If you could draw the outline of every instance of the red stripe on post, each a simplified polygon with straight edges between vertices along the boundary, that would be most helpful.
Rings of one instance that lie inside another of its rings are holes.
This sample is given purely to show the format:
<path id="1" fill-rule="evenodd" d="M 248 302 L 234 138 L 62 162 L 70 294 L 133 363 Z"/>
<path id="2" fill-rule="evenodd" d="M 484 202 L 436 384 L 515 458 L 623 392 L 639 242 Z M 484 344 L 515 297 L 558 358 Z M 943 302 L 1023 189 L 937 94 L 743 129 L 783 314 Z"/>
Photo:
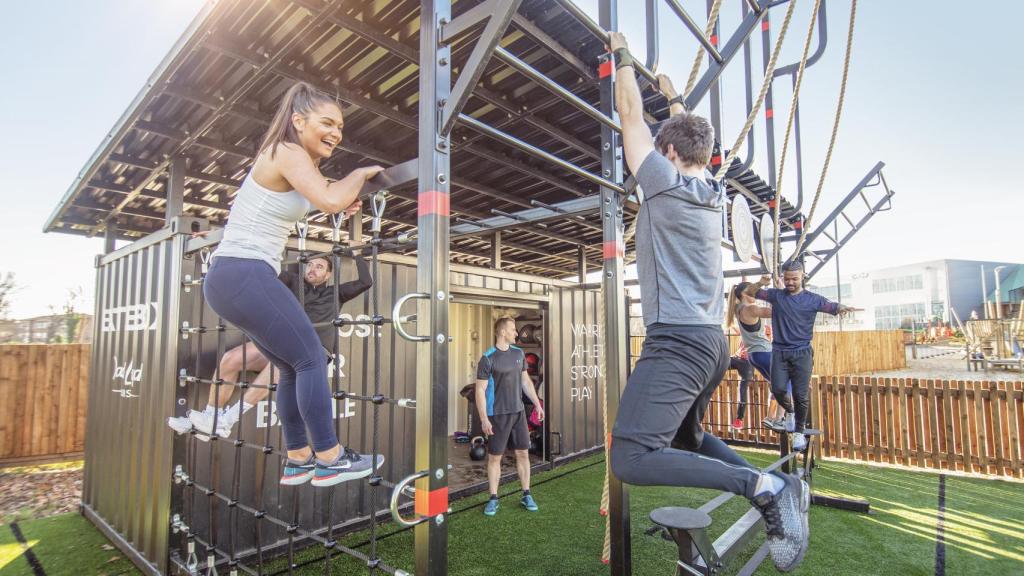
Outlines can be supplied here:
<path id="1" fill-rule="evenodd" d="M 599 79 L 604 79 L 612 74 L 613 66 L 612 59 L 608 59 L 608 60 L 602 63 L 598 67 L 598 73 Z"/>
<path id="2" fill-rule="evenodd" d="M 797 220 L 793 222 L 793 228 L 796 230 L 800 230 L 802 227 L 802 221 L 798 220 Z"/>
<path id="3" fill-rule="evenodd" d="M 431 517 L 437 516 L 439 514 L 447 513 L 448 507 L 448 486 L 431 491 L 416 489 L 415 509 L 416 515 Z"/>
<path id="4" fill-rule="evenodd" d="M 767 108 L 765 112 L 766 118 L 769 119 L 773 118 L 774 114 L 774 112 L 772 108 Z"/>
<path id="5" fill-rule="evenodd" d="M 776 204 L 775 200 L 773 199 L 774 200 L 769 200 L 768 205 L 769 207 L 774 209 Z"/>
<path id="6" fill-rule="evenodd" d="M 769 29 L 769 21 L 767 20 L 763 20 L 762 22 L 761 29 L 763 32 L 767 32 Z"/>
<path id="7" fill-rule="evenodd" d="M 713 34 L 710 38 L 710 42 L 713 46 L 717 47 L 718 45 L 718 36 Z"/>
<path id="8" fill-rule="evenodd" d="M 433 191 L 425 191 L 418 194 L 418 216 L 437 215 L 446 217 L 450 215 L 450 196 L 447 192 Z"/>
<path id="9" fill-rule="evenodd" d="M 621 241 L 608 241 L 603 244 L 603 258 L 606 260 L 624 257 L 624 247 Z"/>
<path id="10" fill-rule="evenodd" d="M 721 155 L 713 155 L 711 159 L 711 165 L 714 166 L 718 166 L 722 164 L 722 159 Z"/>

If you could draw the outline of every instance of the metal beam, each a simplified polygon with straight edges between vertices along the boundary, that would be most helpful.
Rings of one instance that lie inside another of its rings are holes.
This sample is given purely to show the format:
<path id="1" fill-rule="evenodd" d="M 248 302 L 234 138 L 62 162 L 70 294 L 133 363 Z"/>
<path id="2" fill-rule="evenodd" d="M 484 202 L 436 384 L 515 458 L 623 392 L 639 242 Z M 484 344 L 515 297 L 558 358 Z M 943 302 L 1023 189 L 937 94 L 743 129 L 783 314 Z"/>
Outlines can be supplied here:
<path id="1" fill-rule="evenodd" d="M 532 208 L 514 213 L 515 218 L 504 216 L 496 216 L 483 219 L 474 224 L 466 223 L 451 227 L 451 234 L 455 236 L 478 233 L 485 231 L 494 231 L 521 226 L 525 223 L 532 222 L 541 222 L 552 219 L 562 219 L 572 215 L 594 213 L 600 206 L 600 197 L 593 195 L 550 205 L 557 210 L 543 207 Z"/>
<path id="2" fill-rule="evenodd" d="M 459 118 L 462 123 L 468 127 L 521 150 L 526 153 L 551 163 L 582 178 L 598 185 L 608 187 L 619 193 L 624 193 L 622 186 L 603 177 L 594 175 L 579 167 L 488 125 L 476 119 L 462 114 Z"/>
<path id="3" fill-rule="evenodd" d="M 601 127 L 602 174 L 609 178 L 613 186 L 602 185 L 600 191 L 603 238 L 602 304 L 605 310 L 604 319 L 605 387 L 605 404 L 606 429 L 610 430 L 617 416 L 619 400 L 627 382 L 627 325 L 624 282 L 623 201 L 623 187 L 616 184 L 623 181 L 624 171 L 622 156 L 619 152 L 621 135 L 606 125 Z M 611 473 L 609 480 L 610 569 L 612 576 L 628 576 L 632 574 L 629 496 L 627 486 Z M 618 0 L 602 0 L 599 4 L 599 19 L 601 28 L 607 30 L 619 30 Z M 610 74 L 601 79 L 600 90 L 601 111 L 610 117 L 615 117 L 614 86 L 615 74 Z M 610 55 L 602 55 L 602 63 L 610 65 Z M 606 438 L 606 447 L 610 447 L 610 438 Z"/>
<path id="4" fill-rule="evenodd" d="M 107 226 L 104 232 L 104 253 L 108 254 L 116 250 L 116 245 L 117 233 L 118 231 L 116 222 L 110 222 Z"/>
<path id="5" fill-rule="evenodd" d="M 705 35 L 703 30 L 696 24 L 683 7 L 677 0 L 665 0 L 669 7 L 684 24 L 689 31 L 693 34 L 704 49 L 715 62 L 723 63 L 723 56 Z"/>
<path id="6" fill-rule="evenodd" d="M 852 200 L 857 195 L 874 180 L 885 166 L 885 162 L 879 161 L 854 187 L 835 208 L 829 215 L 816 225 L 814 231 L 808 233 L 804 247 L 809 247 L 830 226 L 849 204 Z"/>
<path id="7" fill-rule="evenodd" d="M 426 476 L 416 482 L 416 511 L 432 517 L 414 527 L 415 573 L 420 576 L 445 576 L 448 572 L 448 456 L 450 239 L 449 234 L 450 190 L 450 141 L 437 112 L 451 96 L 451 67 L 440 63 L 451 59 L 450 48 L 439 42 L 441 23 L 451 19 L 451 0 L 422 0 L 420 11 L 419 120 L 418 144 L 419 174 L 418 184 L 417 291 L 428 296 L 417 301 L 417 326 L 427 341 L 416 343 L 416 416 L 415 470 L 427 472 Z"/>
<path id="8" fill-rule="evenodd" d="M 445 136 L 450 133 L 470 96 L 484 73 L 488 62 L 498 45 L 519 5 L 520 0 L 489 0 L 484 5 L 490 16 L 468 59 L 462 68 L 450 95 L 443 104 L 441 134 Z M 441 67 L 448 67 L 450 63 L 446 60 L 438 63 Z M 438 102 L 438 106 L 442 106 L 442 102 Z"/>
<path id="9" fill-rule="evenodd" d="M 494 53 L 501 61 L 521 73 L 591 118 L 603 125 L 611 128 L 616 131 L 621 132 L 621 126 L 611 118 L 601 112 L 575 94 L 553 80 L 543 73 L 539 71 L 501 47 L 495 47 Z"/>
<path id="10" fill-rule="evenodd" d="M 724 69 L 739 51 L 747 37 L 754 31 L 760 18 L 768 9 L 764 8 L 761 12 L 750 12 L 746 14 L 737 29 L 730 38 L 716 60 L 711 62 L 692 92 L 686 99 L 685 105 L 688 110 L 693 110 L 708 92 L 713 84 L 717 82 Z"/>
<path id="11" fill-rule="evenodd" d="M 464 12 L 450 21 L 442 25 L 440 37 L 439 41 L 443 44 L 451 44 L 453 40 L 488 19 L 493 12 L 497 7 L 497 0 L 487 0 Z"/>
<path id="12" fill-rule="evenodd" d="M 165 220 L 165 225 L 170 226 L 173 219 L 183 214 L 184 210 L 185 178 L 187 170 L 187 159 L 183 156 L 178 155 L 172 158 L 168 172 L 169 176 L 165 187 L 166 193 Z"/>
<path id="13" fill-rule="evenodd" d="M 497 270 L 502 270 L 502 231 L 495 231 L 491 238 L 491 268 Z"/>

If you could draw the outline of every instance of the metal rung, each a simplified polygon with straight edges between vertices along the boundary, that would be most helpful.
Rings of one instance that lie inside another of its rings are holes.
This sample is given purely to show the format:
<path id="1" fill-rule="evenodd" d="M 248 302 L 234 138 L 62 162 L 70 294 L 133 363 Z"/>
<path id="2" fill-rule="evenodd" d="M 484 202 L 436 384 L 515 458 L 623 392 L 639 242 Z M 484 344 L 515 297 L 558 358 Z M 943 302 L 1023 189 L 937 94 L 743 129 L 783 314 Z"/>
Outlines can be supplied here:
<path id="1" fill-rule="evenodd" d="M 865 195 L 863 189 L 859 190 L 859 194 L 866 206 L 869 211 L 871 211 L 872 207 Z"/>
<path id="2" fill-rule="evenodd" d="M 541 85 L 585 114 L 617 132 L 621 132 L 621 127 L 614 119 L 610 118 L 597 109 L 528 64 L 499 46 L 495 49 L 494 54 L 499 59 L 535 82 Z"/>
<path id="3" fill-rule="evenodd" d="M 530 223 L 535 226 L 543 229 L 547 228 L 547 225 L 541 222 L 533 221 L 519 215 L 496 209 L 491 209 L 490 212 L 495 215 L 504 217 L 521 222 Z"/>
<path id="4" fill-rule="evenodd" d="M 528 154 L 551 163 L 597 185 L 606 187 L 620 194 L 625 192 L 624 188 L 619 184 L 605 178 L 593 174 L 565 160 L 510 135 L 466 114 L 460 114 L 458 118 L 463 125 L 519 149 Z"/>
<path id="5" fill-rule="evenodd" d="M 840 214 L 852 227 L 856 228 L 856 224 L 853 222 L 845 212 L 846 211 L 841 211 Z"/>

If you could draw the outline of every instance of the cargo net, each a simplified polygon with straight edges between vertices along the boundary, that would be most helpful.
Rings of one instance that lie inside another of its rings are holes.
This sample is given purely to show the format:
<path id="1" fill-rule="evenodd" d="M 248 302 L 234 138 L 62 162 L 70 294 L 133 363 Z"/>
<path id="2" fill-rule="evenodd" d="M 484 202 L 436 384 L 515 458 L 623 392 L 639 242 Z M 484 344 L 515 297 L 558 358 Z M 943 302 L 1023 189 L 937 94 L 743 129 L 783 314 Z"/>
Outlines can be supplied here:
<path id="1" fill-rule="evenodd" d="M 409 574 L 380 560 L 377 548 L 380 518 L 388 512 L 381 499 L 390 498 L 392 511 L 412 504 L 397 505 L 398 496 L 412 497 L 414 490 L 385 480 L 383 471 L 396 471 L 396 462 L 390 458 L 378 469 L 381 446 L 380 418 L 382 409 L 389 411 L 391 446 L 413 444 L 412 436 L 394 428 L 396 410 L 415 410 L 414 399 L 389 397 L 383 393 L 381 362 L 383 328 L 392 322 L 380 313 L 379 254 L 407 242 L 408 238 L 381 239 L 380 224 L 387 196 L 378 192 L 373 201 L 372 241 L 356 248 L 339 243 L 343 217 L 333 216 L 332 250 L 324 252 L 306 251 L 307 223 L 298 224 L 298 251 L 287 252 L 283 264 L 304 266 L 318 257 L 332 261 L 334 319 L 312 324 L 318 333 L 333 331 L 333 350 L 324 349 L 329 358 L 328 373 L 334 406 L 335 431 L 344 447 L 355 433 L 348 424 L 350 435 L 342 435 L 342 417 L 353 414 L 358 403 L 371 409 L 361 420 L 359 432 L 365 441 L 369 421 L 371 444 L 357 451 L 372 455 L 373 470 L 365 480 L 355 480 L 324 488 L 280 485 L 279 480 L 286 454 L 280 425 L 274 432 L 274 401 L 277 390 L 276 368 L 270 363 L 251 381 L 246 373 L 255 349 L 248 337 L 219 317 L 211 318 L 201 288 L 212 254 L 208 246 L 200 251 L 196 278 L 187 275 L 183 284 L 182 311 L 191 299 L 195 325 L 183 321 L 179 336 L 187 342 L 180 346 L 178 415 L 168 421 L 187 440 L 176 443 L 171 528 L 178 538 L 171 562 L 191 574 L 290 574 L 301 567 L 320 564 L 326 574 L 339 569 L 335 561 L 343 554 L 362 562 L 370 574 Z M 363 377 L 363 394 L 343 390 L 339 329 L 348 326 L 372 333 L 362 357 L 373 363 L 369 385 Z M 340 311 L 345 296 L 341 277 L 342 259 L 367 256 L 370 261 L 369 314 L 353 319 Z M 242 398 L 230 406 L 209 411 L 184 411 L 190 396 L 196 404 L 203 385 L 211 387 L 210 398 L 227 401 L 237 389 Z M 231 348 L 238 377 L 221 373 L 228 340 L 237 341 L 240 335 L 242 345 Z M 211 377 L 203 377 L 203 355 L 209 356 L 211 332 L 216 340 L 216 366 Z M 360 529 L 369 529 L 366 541 L 349 547 L 338 542 L 338 536 Z M 256 427 L 243 434 L 242 413 L 257 407 Z M 302 270 L 295 280 L 297 298 L 306 309 Z"/>

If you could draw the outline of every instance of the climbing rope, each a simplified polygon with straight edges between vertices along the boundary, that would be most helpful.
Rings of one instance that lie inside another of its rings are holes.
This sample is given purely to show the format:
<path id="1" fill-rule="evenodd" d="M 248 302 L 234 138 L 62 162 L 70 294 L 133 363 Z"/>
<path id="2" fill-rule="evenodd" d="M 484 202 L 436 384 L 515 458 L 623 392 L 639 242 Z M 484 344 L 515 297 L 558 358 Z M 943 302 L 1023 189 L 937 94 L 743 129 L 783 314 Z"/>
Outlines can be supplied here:
<path id="1" fill-rule="evenodd" d="M 608 563 L 610 559 L 611 543 L 611 530 L 610 517 L 608 513 L 609 503 L 610 463 L 610 446 L 607 385 L 607 377 L 606 354 L 601 354 L 600 359 L 601 373 L 606 375 L 605 380 L 602 384 L 603 418 L 605 446 L 605 475 L 600 507 L 599 511 L 601 515 L 605 517 L 605 533 L 601 559 L 603 563 Z M 606 324 L 606 315 L 604 299 L 604 289 L 599 292 L 600 303 L 598 307 L 598 322 L 603 331 Z"/>
<path id="2" fill-rule="evenodd" d="M 808 228 L 816 209 L 830 164 L 837 136 L 845 98 L 851 55 L 857 5 L 857 0 L 852 0 L 843 70 L 839 96 L 829 145 L 810 210 L 802 228 L 796 249 L 795 254 L 799 254 L 804 244 Z"/>
<path id="3" fill-rule="evenodd" d="M 702 45 L 698 49 L 683 95 L 684 101 L 692 92 L 696 85 L 699 73 L 706 50 Z M 709 20 L 704 34 L 705 38 L 711 38 L 717 24 L 719 12 L 721 4 L 721 0 L 715 0 L 709 12 Z"/>
<path id="4" fill-rule="evenodd" d="M 777 174 L 773 216 L 775 241 L 774 246 L 774 261 L 777 269 L 781 263 L 781 244 L 779 240 L 781 232 L 781 225 L 780 218 L 782 199 L 781 193 L 785 166 L 790 138 L 799 100 L 799 93 L 802 86 L 802 81 L 810 50 L 811 41 L 813 37 L 818 13 L 820 9 L 821 0 L 816 0 L 811 15 L 810 22 L 796 76 L 790 106 Z M 817 202 L 817 196 L 814 201 Z"/>

